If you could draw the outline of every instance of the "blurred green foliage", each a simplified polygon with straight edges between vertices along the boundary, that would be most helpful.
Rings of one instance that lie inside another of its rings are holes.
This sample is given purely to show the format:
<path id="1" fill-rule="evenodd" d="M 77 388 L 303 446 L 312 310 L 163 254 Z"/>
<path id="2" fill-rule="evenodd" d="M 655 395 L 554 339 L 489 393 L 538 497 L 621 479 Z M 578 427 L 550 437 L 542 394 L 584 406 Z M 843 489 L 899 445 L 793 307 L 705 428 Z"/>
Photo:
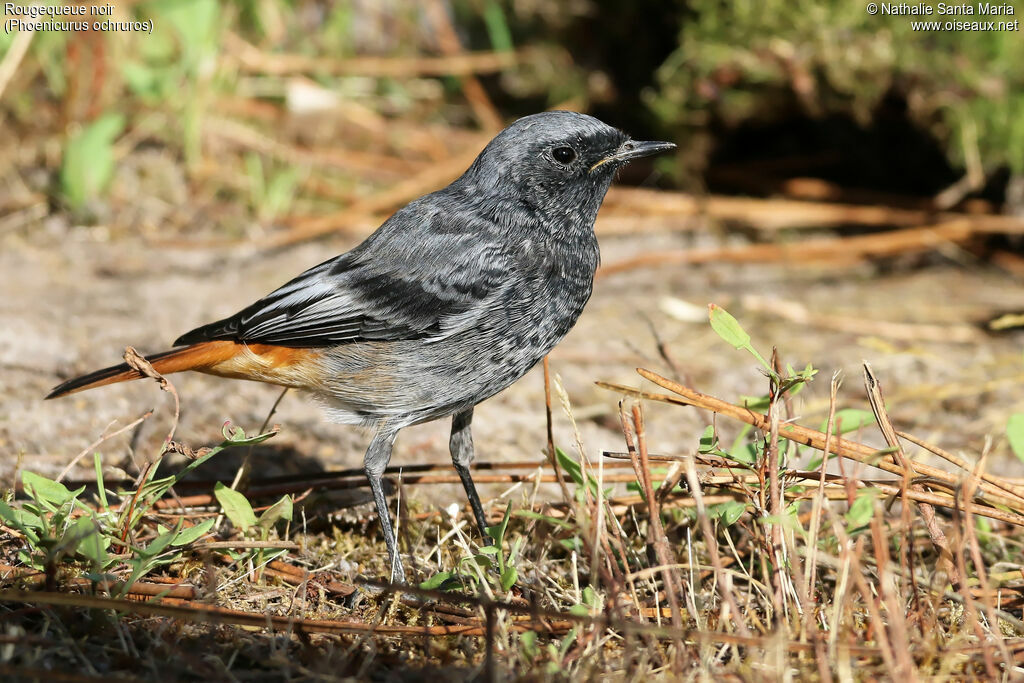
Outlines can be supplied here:
<path id="1" fill-rule="evenodd" d="M 802 114 L 812 117 L 847 116 L 866 128 L 879 119 L 880 102 L 893 95 L 906 105 L 910 120 L 940 143 L 952 165 L 990 172 L 1002 166 L 1024 174 L 1024 38 L 1020 31 L 913 31 L 912 22 L 922 17 L 869 15 L 864 4 L 836 0 L 688 1 L 554 5 L 510 0 L 451 0 L 445 5 L 463 47 L 472 51 L 535 48 L 518 68 L 480 76 L 497 108 L 508 118 L 554 105 L 588 110 L 639 135 L 669 135 L 692 146 L 687 156 L 659 159 L 656 167 L 680 180 L 682 172 L 700 173 L 713 136 L 748 123 L 769 124 Z M 163 144 L 193 175 L 204 162 L 204 130 L 223 118 L 246 119 L 241 101 L 261 99 L 288 106 L 288 83 L 300 79 L 386 116 L 462 125 L 473 122 L 458 76 L 363 76 L 311 69 L 300 75 L 258 69 L 286 55 L 338 59 L 354 56 L 406 57 L 441 53 L 424 7 L 413 0 L 397 0 L 379 9 L 350 0 L 326 3 L 315 0 L 148 0 L 119 8 L 131 18 L 153 21 L 154 31 L 97 35 L 41 32 L 34 37 L 24 64 L 0 103 L 2 120 L 14 129 L 46 134 L 57 128 L 63 137 L 58 193 L 77 212 L 110 188 L 117 140 L 127 130 L 132 143 Z M 219 199 L 240 200 L 258 220 L 269 221 L 303 206 L 307 168 L 297 167 L 293 159 L 257 160 L 245 151 L 216 161 L 235 170 L 221 175 L 246 183 L 226 182 L 216 188 Z M 1024 0 L 1018 1 L 1013 15 L 993 19 L 1019 20 L 1024 12 Z M 10 48 L 14 36 L 1 34 L 0 57 Z M 246 122 L 275 139 L 256 117 Z M 110 111 L 122 117 L 115 126 Z"/>
<path id="2" fill-rule="evenodd" d="M 71 133 L 65 145 L 60 174 L 60 183 L 63 196 L 73 210 L 81 210 L 88 201 L 95 199 L 106 190 L 113 176 L 114 168 L 114 156 L 113 145 L 114 141 L 124 128 L 125 120 L 123 115 L 111 113 L 102 116 L 84 127 Z"/>
<path id="3" fill-rule="evenodd" d="M 866 3 L 843 0 L 774 0 L 691 0 L 679 37 L 679 48 L 657 69 L 658 86 L 647 93 L 646 100 L 661 121 L 671 127 L 703 127 L 713 118 L 734 126 L 753 119 L 770 120 L 794 95 L 811 115 L 847 114 L 866 126 L 883 97 L 893 92 L 905 98 L 910 118 L 941 141 L 951 162 L 962 167 L 976 152 L 987 171 L 1006 164 L 1016 173 L 1024 172 L 1024 35 L 1019 31 L 914 31 L 913 20 L 1020 20 L 1024 11 L 1024 3 L 1016 3 L 1011 16 L 896 16 L 867 13 Z"/>

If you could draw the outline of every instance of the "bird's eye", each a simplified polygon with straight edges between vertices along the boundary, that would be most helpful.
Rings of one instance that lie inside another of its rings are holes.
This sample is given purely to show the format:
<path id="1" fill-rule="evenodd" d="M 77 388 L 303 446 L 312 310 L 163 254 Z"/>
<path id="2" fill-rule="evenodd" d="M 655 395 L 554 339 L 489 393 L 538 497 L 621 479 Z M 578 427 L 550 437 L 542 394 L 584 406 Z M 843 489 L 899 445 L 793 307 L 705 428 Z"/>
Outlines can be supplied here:
<path id="1" fill-rule="evenodd" d="M 564 164 L 569 164 L 577 157 L 575 150 L 568 146 L 564 146 L 553 149 L 552 155 L 557 162 Z"/>

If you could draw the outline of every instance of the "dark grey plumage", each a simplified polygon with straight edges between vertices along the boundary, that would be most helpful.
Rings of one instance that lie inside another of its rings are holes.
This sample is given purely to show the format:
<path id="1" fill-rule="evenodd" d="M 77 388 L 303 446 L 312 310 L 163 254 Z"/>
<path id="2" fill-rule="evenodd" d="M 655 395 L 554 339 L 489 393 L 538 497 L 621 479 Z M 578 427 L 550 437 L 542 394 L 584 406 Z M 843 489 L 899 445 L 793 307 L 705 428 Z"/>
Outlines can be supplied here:
<path id="1" fill-rule="evenodd" d="M 380 482 L 397 431 L 408 425 L 453 415 L 451 453 L 481 529 L 486 523 L 468 468 L 473 455 L 470 425 L 474 406 L 519 379 L 563 338 L 576 322 L 590 296 L 600 253 L 592 225 L 616 170 L 631 159 L 673 148 L 671 143 L 641 143 L 590 116 L 569 112 L 548 112 L 521 118 L 493 139 L 463 175 L 447 187 L 407 204 L 356 249 L 312 268 L 238 314 L 182 335 L 175 345 L 224 340 L 322 350 L 305 387 L 321 398 L 336 421 L 370 425 L 377 430 L 364 459 L 392 563 L 393 579 L 405 579 Z"/>

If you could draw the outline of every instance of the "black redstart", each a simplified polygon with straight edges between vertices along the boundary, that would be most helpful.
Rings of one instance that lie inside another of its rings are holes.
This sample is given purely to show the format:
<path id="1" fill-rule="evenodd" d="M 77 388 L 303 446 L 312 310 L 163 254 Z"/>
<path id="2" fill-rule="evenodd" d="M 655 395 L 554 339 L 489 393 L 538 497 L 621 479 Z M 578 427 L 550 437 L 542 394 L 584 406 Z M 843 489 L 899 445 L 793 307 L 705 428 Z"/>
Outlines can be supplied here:
<path id="1" fill-rule="evenodd" d="M 305 390 L 320 398 L 333 421 L 371 426 L 375 431 L 364 461 L 392 568 L 392 580 L 406 581 L 381 482 L 398 431 L 406 426 L 452 415 L 450 451 L 482 533 L 487 522 L 468 467 L 474 457 L 470 427 L 474 406 L 512 384 L 537 363 L 571 330 L 590 296 L 600 253 L 592 225 L 616 171 L 630 160 L 675 148 L 669 142 L 640 142 L 590 116 L 557 110 L 528 116 L 513 123 L 490 142 L 463 175 L 443 189 L 420 198 L 400 209 L 359 246 L 307 271 L 235 315 L 184 334 L 171 350 L 147 358 L 161 374 L 190 370 L 226 377 L 255 380 Z M 47 396 L 53 398 L 90 388 L 141 377 L 124 363 L 62 383 Z"/>

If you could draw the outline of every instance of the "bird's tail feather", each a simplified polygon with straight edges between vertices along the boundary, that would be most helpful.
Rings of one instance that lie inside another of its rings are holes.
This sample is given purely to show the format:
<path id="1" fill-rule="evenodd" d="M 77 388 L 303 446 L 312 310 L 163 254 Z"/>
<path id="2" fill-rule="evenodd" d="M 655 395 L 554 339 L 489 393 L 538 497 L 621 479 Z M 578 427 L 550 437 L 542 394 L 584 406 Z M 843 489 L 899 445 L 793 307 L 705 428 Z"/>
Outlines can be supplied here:
<path id="1" fill-rule="evenodd" d="M 169 374 L 189 370 L 203 370 L 233 357 L 238 353 L 239 345 L 230 341 L 207 341 L 145 357 L 160 374 Z M 47 395 L 45 399 L 51 399 L 105 385 L 138 379 L 144 376 L 125 363 L 102 369 L 68 380 L 57 386 Z"/>

